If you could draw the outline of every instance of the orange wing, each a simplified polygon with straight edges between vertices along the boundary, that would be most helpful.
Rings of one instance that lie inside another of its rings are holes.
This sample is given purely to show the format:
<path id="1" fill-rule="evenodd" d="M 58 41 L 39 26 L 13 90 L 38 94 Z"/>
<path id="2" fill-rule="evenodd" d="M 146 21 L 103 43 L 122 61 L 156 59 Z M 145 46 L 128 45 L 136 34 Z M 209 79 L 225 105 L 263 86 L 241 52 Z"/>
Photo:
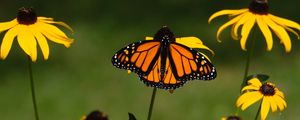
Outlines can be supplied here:
<path id="1" fill-rule="evenodd" d="M 178 88 L 183 85 L 186 81 L 180 81 L 176 80 L 176 79 L 172 70 L 171 67 L 169 59 L 167 57 L 166 62 L 165 73 L 163 73 L 164 78 L 162 80 L 161 77 L 161 69 L 160 71 L 161 65 L 161 58 L 159 57 L 149 74 L 145 76 L 140 76 L 141 80 L 148 86 L 164 89 L 168 89 L 173 90 L 177 88 Z"/>
<path id="2" fill-rule="evenodd" d="M 171 65 L 172 70 L 176 79 L 182 81 L 199 79 L 202 80 L 211 80 L 215 78 L 216 78 L 217 73 L 215 68 L 207 58 L 199 52 L 180 44 L 176 43 L 171 43 L 169 47 L 169 54 Z"/>
<path id="3" fill-rule="evenodd" d="M 151 71 L 159 56 L 160 50 L 160 42 L 158 41 L 142 41 L 134 43 L 133 43 L 120 50 L 113 56 L 112 61 L 113 65 L 119 68 L 133 71 L 134 72 L 141 76 L 147 75 Z"/>

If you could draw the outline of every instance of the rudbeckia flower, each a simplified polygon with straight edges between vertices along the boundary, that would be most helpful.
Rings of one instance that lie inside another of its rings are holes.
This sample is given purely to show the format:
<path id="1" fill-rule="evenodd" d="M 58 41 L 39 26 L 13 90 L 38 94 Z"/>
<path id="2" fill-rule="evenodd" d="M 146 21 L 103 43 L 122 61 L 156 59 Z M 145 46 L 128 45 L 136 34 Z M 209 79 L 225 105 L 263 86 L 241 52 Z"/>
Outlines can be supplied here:
<path id="1" fill-rule="evenodd" d="M 70 46 L 73 41 L 73 39 L 69 38 L 65 33 L 55 26 L 52 24 L 55 24 L 63 26 L 72 31 L 71 27 L 70 27 L 66 24 L 63 22 L 58 22 L 53 20 L 53 18 L 43 17 L 37 17 L 36 13 L 35 12 L 32 8 L 25 8 L 23 7 L 18 10 L 17 18 L 16 18 L 11 21 L 8 22 L 4 22 L 0 23 L 0 33 L 4 31 L 8 31 L 5 34 L 1 44 L 0 55 L 2 59 L 5 59 L 9 53 L 13 42 L 15 37 L 17 37 L 17 40 L 20 46 L 24 51 L 30 57 L 33 62 L 36 61 L 37 57 L 37 42 L 40 47 L 45 60 L 47 60 L 49 55 L 49 48 L 48 43 L 46 38 L 47 38 L 52 41 L 59 44 L 63 44 L 66 47 L 70 47 Z"/>
<path id="2" fill-rule="evenodd" d="M 243 94 L 239 97 L 236 103 L 237 107 L 241 107 L 242 110 L 244 110 L 254 103 L 262 99 L 261 107 L 260 108 L 261 120 L 265 120 L 268 114 L 270 107 L 272 111 L 272 112 L 276 112 L 279 107 L 280 112 L 281 111 L 283 111 L 287 106 L 286 102 L 284 99 L 284 94 L 276 88 L 277 87 L 273 84 L 268 82 L 264 83 L 261 83 L 259 79 L 255 78 L 253 78 L 248 81 L 248 85 L 243 88 L 242 90 Z"/>
<path id="3" fill-rule="evenodd" d="M 271 52 L 273 45 L 273 41 L 272 34 L 271 30 L 277 35 L 280 40 L 280 42 L 284 45 L 286 53 L 291 51 L 291 46 L 292 46 L 289 34 L 286 32 L 288 31 L 294 34 L 299 38 L 299 34 L 296 32 L 300 30 L 300 25 L 297 23 L 293 21 L 273 15 L 269 13 L 269 9 L 268 5 L 267 0 L 253 0 L 249 6 L 250 7 L 242 9 L 234 10 L 223 10 L 215 13 L 210 17 L 208 21 L 209 23 L 215 18 L 224 15 L 228 15 L 231 19 L 226 23 L 219 28 L 217 32 L 217 38 L 220 42 L 220 35 L 223 30 L 232 24 L 231 35 L 233 39 L 238 40 L 240 39 L 240 44 L 242 49 L 246 51 L 246 42 L 250 32 L 254 25 L 256 23 L 263 34 L 265 38 L 267 45 L 267 50 Z M 241 35 L 238 34 L 238 31 L 241 26 Z M 297 31 L 293 30 L 296 29 Z"/>
<path id="4" fill-rule="evenodd" d="M 238 116 L 229 116 L 227 117 L 222 117 L 221 120 L 243 120 Z"/>

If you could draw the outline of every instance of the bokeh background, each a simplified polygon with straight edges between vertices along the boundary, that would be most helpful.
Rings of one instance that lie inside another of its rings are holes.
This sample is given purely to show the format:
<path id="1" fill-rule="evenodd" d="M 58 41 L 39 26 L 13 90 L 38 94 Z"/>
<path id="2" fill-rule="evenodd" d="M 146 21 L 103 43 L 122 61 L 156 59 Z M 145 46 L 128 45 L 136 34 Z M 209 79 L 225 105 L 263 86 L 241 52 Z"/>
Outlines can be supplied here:
<path id="1" fill-rule="evenodd" d="M 0 17 L 1 22 L 8 21 L 16 17 L 17 9 L 23 6 L 31 6 L 35 8 L 38 15 L 52 17 L 59 21 L 63 21 L 72 26 L 75 31 L 74 35 L 66 31 L 75 41 L 71 48 L 67 49 L 62 46 L 50 42 L 50 57 L 48 61 L 44 61 L 39 50 L 39 60 L 33 64 L 38 103 L 41 120 L 78 120 L 83 115 L 97 109 L 107 113 L 111 120 L 128 120 L 127 112 L 131 112 L 140 120 L 146 119 L 152 90 L 144 85 L 135 74 L 128 75 L 126 71 L 114 68 L 111 63 L 111 58 L 115 52 L 128 44 L 139 40 L 143 40 L 145 36 L 152 36 L 161 26 L 168 25 L 178 37 L 185 36 L 195 36 L 201 38 L 205 44 L 215 51 L 215 57 L 205 51 L 212 60 L 218 71 L 218 77 L 212 81 L 195 81 L 189 82 L 183 87 L 177 90 L 172 94 L 164 90 L 159 90 L 154 104 L 153 120 L 217 120 L 224 116 L 234 114 L 236 110 L 235 101 L 238 96 L 240 84 L 244 73 L 246 53 L 240 49 L 239 42 L 231 39 L 228 28 L 222 35 L 222 43 L 217 42 L 215 35 L 218 27 L 227 21 L 228 17 L 222 17 L 215 20 L 210 24 L 207 23 L 208 17 L 215 12 L 224 9 L 237 9 L 247 7 L 250 0 L 169 0 L 58 0 L 41 1 L 35 0 L 1 0 Z M 295 36 L 291 35 L 293 46 L 291 53 L 286 54 L 277 37 L 274 36 L 274 49 L 267 53 L 265 41 L 259 31 L 256 37 L 255 51 L 250 64 L 250 73 L 264 73 L 271 76 L 270 80 L 274 83 L 285 93 L 288 107 L 284 112 L 270 113 L 268 120 L 295 120 L 300 119 L 299 115 L 300 107 L 299 99 L 300 69 L 300 42 Z M 0 62 L 0 120 L 34 120 L 29 83 L 27 59 L 24 53 L 14 41 L 14 46 L 6 60 Z M 269 0 L 270 12 L 276 15 L 300 22 L 300 17 L 297 9 L 300 2 L 295 0 L 282 1 L 278 0 Z M 259 105 L 256 104 L 240 114 L 245 120 L 253 119 Z"/>

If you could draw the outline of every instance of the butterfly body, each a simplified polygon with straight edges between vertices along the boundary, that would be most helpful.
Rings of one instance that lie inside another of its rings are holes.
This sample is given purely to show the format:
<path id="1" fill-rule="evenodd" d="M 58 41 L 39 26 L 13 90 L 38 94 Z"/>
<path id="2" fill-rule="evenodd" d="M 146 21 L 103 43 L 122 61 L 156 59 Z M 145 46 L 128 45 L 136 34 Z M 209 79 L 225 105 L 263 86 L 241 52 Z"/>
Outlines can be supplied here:
<path id="1" fill-rule="evenodd" d="M 140 78 L 146 85 L 159 88 L 166 89 L 175 89 L 183 85 L 186 81 L 190 80 L 199 79 L 210 80 L 216 78 L 216 70 L 207 58 L 197 51 L 187 47 L 181 44 L 177 43 L 173 33 L 166 27 L 164 27 L 157 32 L 152 40 L 145 41 L 141 41 L 134 43 L 130 44 L 124 48 L 120 50 L 113 56 L 112 61 L 113 65 L 119 68 L 133 71 L 133 72 L 137 73 Z"/>

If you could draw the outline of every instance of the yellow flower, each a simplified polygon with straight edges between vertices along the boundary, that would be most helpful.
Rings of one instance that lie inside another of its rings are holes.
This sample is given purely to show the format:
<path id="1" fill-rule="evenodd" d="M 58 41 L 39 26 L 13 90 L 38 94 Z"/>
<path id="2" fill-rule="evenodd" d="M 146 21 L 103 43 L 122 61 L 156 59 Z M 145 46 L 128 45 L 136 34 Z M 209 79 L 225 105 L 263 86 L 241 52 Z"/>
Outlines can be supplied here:
<path id="1" fill-rule="evenodd" d="M 241 120 L 243 119 L 238 116 L 229 116 L 227 117 L 222 117 L 221 120 Z"/>
<path id="2" fill-rule="evenodd" d="M 244 92 L 238 99 L 236 103 L 237 107 L 241 107 L 242 110 L 244 110 L 254 103 L 261 99 L 262 99 L 261 107 L 260 108 L 261 120 L 265 120 L 269 111 L 270 107 L 272 111 L 272 112 L 276 112 L 278 107 L 279 108 L 281 112 L 283 110 L 287 107 L 286 101 L 284 99 L 284 94 L 280 91 L 276 87 L 274 84 L 267 82 L 263 84 L 257 78 L 253 78 L 248 81 L 248 85 L 243 88 L 242 91 L 243 92 Z"/>
<path id="3" fill-rule="evenodd" d="M 53 25 L 51 24 L 55 24 L 63 26 L 72 31 L 71 27 L 70 27 L 66 24 L 63 22 L 59 22 L 53 21 L 53 19 L 52 18 L 42 17 L 38 17 L 32 8 L 24 8 L 24 7 L 19 9 L 17 17 L 11 21 L 7 22 L 4 22 L 0 23 L 0 33 L 7 30 L 2 41 L 0 52 L 1 59 L 5 59 L 9 53 L 14 39 L 16 37 L 19 44 L 26 54 L 30 56 L 30 57 L 33 62 L 36 61 L 37 57 L 37 42 L 40 47 L 45 60 L 47 60 L 49 55 L 49 48 L 48 43 L 46 39 L 47 38 L 52 41 L 57 43 L 62 44 L 66 47 L 70 47 L 70 46 L 73 41 L 73 39 L 68 38 L 65 33 L 60 30 L 60 29 Z"/>
<path id="4" fill-rule="evenodd" d="M 240 39 L 240 44 L 242 49 L 246 51 L 246 42 L 249 34 L 255 23 L 257 23 L 258 26 L 262 32 L 266 40 L 267 46 L 267 50 L 271 52 L 273 45 L 273 41 L 272 34 L 271 30 L 277 35 L 280 40 L 280 42 L 284 45 L 285 49 L 286 52 L 290 52 L 292 44 L 288 33 L 286 32 L 288 31 L 296 35 L 299 40 L 299 35 L 294 29 L 300 30 L 300 25 L 297 23 L 293 21 L 284 18 L 278 17 L 273 15 L 268 12 L 268 5 L 267 0 L 253 0 L 249 7 L 247 8 L 235 10 L 223 10 L 215 13 L 210 17 L 208 21 L 209 23 L 215 18 L 223 15 L 227 15 L 232 19 L 226 23 L 219 28 L 217 32 L 217 38 L 220 42 L 220 37 L 219 37 L 222 31 L 229 26 L 232 25 L 231 34 L 232 38 L 236 40 Z M 241 38 L 238 34 L 238 31 L 240 26 L 242 26 L 241 31 Z"/>

